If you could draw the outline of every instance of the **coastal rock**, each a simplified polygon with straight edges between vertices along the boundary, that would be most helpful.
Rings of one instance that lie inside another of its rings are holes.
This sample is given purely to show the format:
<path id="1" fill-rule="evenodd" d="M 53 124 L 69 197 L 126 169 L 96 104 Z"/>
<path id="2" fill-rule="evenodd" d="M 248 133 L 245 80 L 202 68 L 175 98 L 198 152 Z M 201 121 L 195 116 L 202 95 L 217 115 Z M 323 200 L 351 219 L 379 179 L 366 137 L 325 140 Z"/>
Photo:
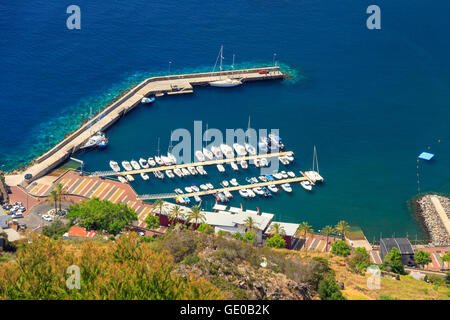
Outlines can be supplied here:
<path id="1" fill-rule="evenodd" d="M 450 245 L 450 235 L 445 228 L 440 217 L 431 201 L 431 196 L 437 197 L 438 198 L 448 217 L 450 217 L 450 199 L 447 197 L 437 195 L 425 195 L 417 200 L 417 212 L 422 219 L 427 230 L 429 234 L 433 245 L 440 246 L 446 245 Z"/>

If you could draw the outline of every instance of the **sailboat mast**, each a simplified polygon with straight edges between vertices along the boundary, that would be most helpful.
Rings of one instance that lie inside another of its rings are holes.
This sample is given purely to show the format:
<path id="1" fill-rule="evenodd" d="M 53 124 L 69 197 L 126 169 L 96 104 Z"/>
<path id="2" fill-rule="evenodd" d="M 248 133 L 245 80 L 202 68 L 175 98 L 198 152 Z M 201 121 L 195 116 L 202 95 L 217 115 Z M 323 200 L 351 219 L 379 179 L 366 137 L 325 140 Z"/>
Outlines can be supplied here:
<path id="1" fill-rule="evenodd" d="M 157 150 L 158 154 L 158 158 L 160 155 L 160 139 L 158 136 L 158 148 Z"/>
<path id="2" fill-rule="evenodd" d="M 232 71 L 231 76 L 233 76 L 234 70 L 234 64 L 235 58 L 235 54 L 233 54 L 232 65 Z"/>
<path id="3" fill-rule="evenodd" d="M 245 138 L 246 139 L 246 143 L 249 143 L 248 136 L 250 132 L 250 117 L 249 115 L 248 126 Z"/>
<path id="4" fill-rule="evenodd" d="M 222 75 L 222 70 L 223 54 L 223 45 L 221 46 L 220 55 L 220 68 L 219 66 L 220 72 L 220 80 Z"/>

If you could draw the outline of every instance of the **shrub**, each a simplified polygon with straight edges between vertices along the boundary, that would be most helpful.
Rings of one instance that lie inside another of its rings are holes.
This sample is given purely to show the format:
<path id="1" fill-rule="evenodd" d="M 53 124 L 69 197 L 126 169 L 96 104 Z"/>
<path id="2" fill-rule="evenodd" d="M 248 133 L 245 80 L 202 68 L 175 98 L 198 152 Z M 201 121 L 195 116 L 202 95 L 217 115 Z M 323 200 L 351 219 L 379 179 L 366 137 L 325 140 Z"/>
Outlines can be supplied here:
<path id="1" fill-rule="evenodd" d="M 253 243 L 251 244 L 255 243 L 256 239 L 256 236 L 254 232 L 246 232 L 243 238 L 242 239 L 243 241 L 249 243 Z"/>
<path id="2" fill-rule="evenodd" d="M 270 237 L 266 240 L 266 244 L 268 247 L 275 248 L 285 248 L 286 246 L 286 242 L 281 235 L 277 234 L 273 235 L 275 236 Z"/>
<path id="3" fill-rule="evenodd" d="M 421 266 L 422 268 L 432 262 L 432 260 L 429 252 L 421 251 L 422 250 L 415 252 L 414 257 L 415 260 L 417 264 Z"/>
<path id="4" fill-rule="evenodd" d="M 330 277 L 328 277 L 321 280 L 318 287 L 318 291 L 319 297 L 323 300 L 345 300 L 345 299 L 340 290 L 339 287 L 334 278 Z"/>
<path id="5" fill-rule="evenodd" d="M 214 232 L 214 227 L 204 223 L 200 225 L 197 229 L 197 231 L 202 232 L 208 234 L 213 234 Z"/>
<path id="6" fill-rule="evenodd" d="M 384 260 L 383 265 L 387 271 L 391 271 L 395 273 L 404 275 L 405 273 L 403 263 L 402 263 L 400 251 L 396 248 L 393 248 L 385 257 L 385 262 Z"/>
<path id="7" fill-rule="evenodd" d="M 348 260 L 348 262 L 350 269 L 354 272 L 360 273 L 364 273 L 367 268 L 370 264 L 370 257 L 365 248 L 356 248 L 354 252 L 351 255 Z"/>
<path id="8" fill-rule="evenodd" d="M 351 252 L 350 248 L 346 242 L 342 240 L 339 240 L 331 244 L 332 247 L 331 252 L 332 254 L 344 257 L 348 256 Z"/>
<path id="9" fill-rule="evenodd" d="M 243 238 L 240 232 L 237 232 L 233 234 L 232 237 L 237 240 L 242 240 Z"/>
<path id="10" fill-rule="evenodd" d="M 159 222 L 159 218 L 160 217 L 149 214 L 145 219 L 146 227 L 150 229 L 158 228 L 160 226 Z"/>
<path id="11" fill-rule="evenodd" d="M 46 236 L 55 240 L 61 237 L 69 230 L 70 226 L 65 224 L 62 221 L 58 220 L 43 228 L 42 233 Z"/>

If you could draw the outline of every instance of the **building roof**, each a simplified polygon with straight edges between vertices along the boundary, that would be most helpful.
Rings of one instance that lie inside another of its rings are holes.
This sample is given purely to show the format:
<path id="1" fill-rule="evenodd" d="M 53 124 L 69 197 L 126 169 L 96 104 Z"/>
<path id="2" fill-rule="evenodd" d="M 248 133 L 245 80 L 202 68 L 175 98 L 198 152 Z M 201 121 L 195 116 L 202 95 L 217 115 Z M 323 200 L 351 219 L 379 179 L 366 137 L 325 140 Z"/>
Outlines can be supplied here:
<path id="1" fill-rule="evenodd" d="M 414 254 L 414 251 L 411 244 L 407 238 L 382 238 L 380 241 L 380 246 L 381 246 L 387 251 L 385 252 L 389 252 L 395 247 L 399 250 L 401 254 Z"/>
<path id="2" fill-rule="evenodd" d="M 265 233 L 265 234 L 269 234 L 269 232 L 270 226 L 276 223 L 277 223 L 284 228 L 285 234 L 287 236 L 294 236 L 299 226 L 299 224 L 294 223 L 278 222 L 272 221 L 267 230 Z"/>
<path id="3" fill-rule="evenodd" d="M 224 211 L 226 210 L 227 206 L 225 205 L 220 204 L 216 203 L 213 207 L 213 210 Z"/>
<path id="4" fill-rule="evenodd" d="M 68 234 L 69 237 L 81 237 L 90 238 L 94 237 L 97 233 L 96 231 L 88 231 L 85 229 L 81 227 L 76 226 L 72 226 L 69 231 Z"/>

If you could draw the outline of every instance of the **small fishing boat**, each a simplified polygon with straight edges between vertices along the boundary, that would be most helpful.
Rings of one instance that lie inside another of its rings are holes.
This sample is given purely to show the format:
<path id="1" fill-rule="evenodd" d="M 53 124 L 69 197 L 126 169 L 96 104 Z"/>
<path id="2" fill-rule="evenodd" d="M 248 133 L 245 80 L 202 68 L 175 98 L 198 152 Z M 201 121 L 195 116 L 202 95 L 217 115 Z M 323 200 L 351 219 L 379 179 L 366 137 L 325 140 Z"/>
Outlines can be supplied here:
<path id="1" fill-rule="evenodd" d="M 219 172 L 225 172 L 225 169 L 223 165 L 219 164 L 217 164 L 217 168 Z"/>
<path id="2" fill-rule="evenodd" d="M 277 193 L 279 190 L 275 185 L 269 185 L 268 188 L 271 192 Z"/>
<path id="3" fill-rule="evenodd" d="M 172 165 L 173 163 L 173 165 L 177 164 L 177 160 L 175 156 L 171 153 L 169 152 L 167 155 L 167 156 L 170 160 Z"/>
<path id="4" fill-rule="evenodd" d="M 261 158 L 260 161 L 260 165 L 261 167 L 265 167 L 268 166 L 268 162 L 267 158 Z"/>
<path id="5" fill-rule="evenodd" d="M 183 194 L 184 193 L 182 189 L 178 188 L 177 188 L 173 191 L 178 194 Z"/>
<path id="6" fill-rule="evenodd" d="M 256 195 L 251 189 L 247 189 L 247 192 L 250 198 L 254 198 Z"/>
<path id="7" fill-rule="evenodd" d="M 237 143 L 234 143 L 233 146 L 233 148 L 238 156 L 244 156 L 248 153 L 247 152 L 244 146 L 241 145 Z"/>
<path id="8" fill-rule="evenodd" d="M 294 157 L 293 154 L 286 154 L 285 157 L 288 161 L 293 162 L 294 161 Z"/>
<path id="9" fill-rule="evenodd" d="M 163 173 L 159 171 L 155 171 L 154 174 L 155 178 L 162 179 L 164 179 L 164 175 Z"/>
<path id="10" fill-rule="evenodd" d="M 285 146 L 284 145 L 281 138 L 278 136 L 272 133 L 271 133 L 267 136 L 269 137 L 270 145 L 273 147 L 271 148 L 276 148 L 282 150 L 283 150 Z"/>
<path id="11" fill-rule="evenodd" d="M 182 171 L 183 176 L 189 176 L 190 174 L 189 170 L 185 168 L 181 168 L 181 173 Z"/>
<path id="12" fill-rule="evenodd" d="M 214 187 L 211 183 L 207 183 L 205 184 L 210 190 L 214 189 Z"/>
<path id="13" fill-rule="evenodd" d="M 112 160 L 109 163 L 110 166 L 114 172 L 119 172 L 121 170 L 117 162 Z"/>
<path id="14" fill-rule="evenodd" d="M 233 198 L 233 197 L 232 193 L 227 190 L 226 190 L 222 192 L 224 193 L 222 194 L 224 194 L 226 198 L 231 199 L 229 198 Z"/>
<path id="15" fill-rule="evenodd" d="M 233 159 L 234 158 L 234 154 L 233 149 L 229 146 L 225 144 L 221 144 L 220 147 L 220 148 L 222 152 L 225 156 L 225 157 L 229 159 Z"/>
<path id="16" fill-rule="evenodd" d="M 245 198 L 248 198 L 249 196 L 247 189 L 240 189 L 239 192 L 240 195 Z"/>
<path id="17" fill-rule="evenodd" d="M 273 176 L 271 175 L 265 175 L 265 177 L 266 177 L 268 181 L 274 181 L 275 180 Z"/>
<path id="18" fill-rule="evenodd" d="M 185 203 L 190 203 L 191 202 L 189 197 L 187 196 L 186 196 L 182 199 L 184 199 Z"/>
<path id="19" fill-rule="evenodd" d="M 155 97 L 147 98 L 149 97 L 144 97 L 141 99 L 141 103 L 145 104 L 149 104 L 154 102 L 156 100 Z"/>
<path id="20" fill-rule="evenodd" d="M 261 175 L 261 176 L 258 177 L 258 179 L 262 182 L 267 182 L 268 180 L 266 176 Z"/>
<path id="21" fill-rule="evenodd" d="M 195 152 L 195 157 L 196 157 L 198 161 L 202 162 L 205 161 L 205 157 L 202 151 L 198 150 L 196 151 Z"/>
<path id="22" fill-rule="evenodd" d="M 287 160 L 287 159 L 283 157 L 279 157 L 279 161 L 284 165 L 288 165 L 289 164 L 289 160 Z"/>
<path id="23" fill-rule="evenodd" d="M 136 170 L 140 170 L 142 168 L 140 167 L 138 162 L 134 160 L 131 160 L 130 163 L 132 167 Z"/>
<path id="24" fill-rule="evenodd" d="M 236 163 L 233 161 L 234 162 L 230 162 L 230 164 L 232 168 L 234 171 L 238 171 L 239 169 Z"/>
<path id="25" fill-rule="evenodd" d="M 216 198 L 221 202 L 225 202 L 229 200 L 228 199 L 222 192 L 220 192 L 216 194 Z"/>
<path id="26" fill-rule="evenodd" d="M 253 162 L 254 166 L 257 167 L 257 168 L 261 166 L 260 164 L 260 160 L 258 159 L 254 159 Z"/>
<path id="27" fill-rule="evenodd" d="M 176 177 L 175 176 L 173 172 L 171 171 L 173 170 L 166 170 L 165 173 L 167 176 L 167 177 L 172 178 Z"/>
<path id="28" fill-rule="evenodd" d="M 196 195 L 194 195 L 194 200 L 197 202 L 201 202 L 202 201 L 200 197 Z"/>
<path id="29" fill-rule="evenodd" d="M 252 191 L 256 194 L 260 195 L 264 195 L 264 189 L 263 191 L 262 187 L 259 186 L 259 187 L 252 188 Z"/>
<path id="30" fill-rule="evenodd" d="M 189 187 L 186 187 L 184 188 L 186 192 L 191 193 L 193 192 L 192 188 L 188 186 Z"/>
<path id="31" fill-rule="evenodd" d="M 118 176 L 118 180 L 122 183 L 127 183 L 127 180 L 122 176 Z"/>
<path id="32" fill-rule="evenodd" d="M 147 160 L 143 159 L 145 158 L 140 158 L 139 161 L 139 165 L 143 168 L 145 168 L 143 169 L 149 168 L 149 164 L 148 164 Z"/>
<path id="33" fill-rule="evenodd" d="M 281 171 L 280 173 L 283 179 L 285 179 L 289 178 L 288 173 L 287 175 L 286 171 Z"/>
<path id="34" fill-rule="evenodd" d="M 194 192 L 199 192 L 200 191 L 199 187 L 195 186 L 197 185 L 192 185 L 191 188 L 193 191 Z"/>
<path id="35" fill-rule="evenodd" d="M 126 161 L 122 161 L 122 165 L 126 171 L 130 171 L 133 170 L 132 165 L 131 167 L 130 162 Z"/>
<path id="36" fill-rule="evenodd" d="M 268 149 L 267 144 L 265 142 L 261 141 L 258 144 L 260 154 L 263 153 L 263 154 L 267 153 Z"/>
<path id="37" fill-rule="evenodd" d="M 209 189 L 205 184 L 201 184 L 200 187 L 200 189 L 204 191 L 209 190 Z"/>
<path id="38" fill-rule="evenodd" d="M 176 175 L 180 178 L 184 177 L 183 176 L 183 173 L 182 172 L 179 168 L 175 168 L 174 170 L 173 168 L 173 173 Z"/>
<path id="39" fill-rule="evenodd" d="M 296 176 L 294 172 L 292 171 L 288 171 L 287 174 L 289 177 L 294 178 Z"/>
<path id="40" fill-rule="evenodd" d="M 273 173 L 272 176 L 279 180 L 282 179 L 283 179 L 282 174 L 278 172 L 277 173 Z"/>
<path id="41" fill-rule="evenodd" d="M 272 195 L 272 193 L 267 189 L 269 188 L 263 187 L 264 195 L 264 197 L 271 197 Z"/>
<path id="42" fill-rule="evenodd" d="M 292 189 L 289 183 L 284 183 L 286 184 L 282 184 L 281 186 L 283 189 L 285 191 L 289 193 L 292 192 Z"/>
<path id="43" fill-rule="evenodd" d="M 164 164 L 164 161 L 160 158 L 162 157 L 156 156 L 155 155 L 154 159 L 157 164 L 161 166 L 165 165 Z"/>
<path id="44" fill-rule="evenodd" d="M 204 156 L 209 160 L 213 160 L 214 156 L 214 155 L 211 151 L 206 148 L 203 148 L 202 151 Z"/>
<path id="45" fill-rule="evenodd" d="M 233 186 L 238 186 L 239 184 L 235 178 L 234 178 L 230 180 L 230 184 Z"/>
<path id="46" fill-rule="evenodd" d="M 211 152 L 213 153 L 217 160 L 218 159 L 223 159 L 223 154 L 220 148 L 221 147 L 213 146 L 211 148 Z"/>
<path id="47" fill-rule="evenodd" d="M 220 184 L 224 187 L 227 188 L 225 187 L 229 187 L 229 182 L 227 180 L 223 180 Z"/>
<path id="48" fill-rule="evenodd" d="M 312 184 L 308 181 L 301 181 L 300 184 L 303 188 L 309 191 L 313 190 L 312 189 Z"/>
<path id="49" fill-rule="evenodd" d="M 162 156 L 164 155 L 160 156 L 160 158 L 163 163 L 163 165 L 170 166 L 168 165 L 173 165 L 174 163 L 173 164 L 173 159 L 167 156 Z"/>
<path id="50" fill-rule="evenodd" d="M 240 164 L 243 169 L 247 169 L 248 168 L 248 164 L 246 160 L 242 160 L 241 159 Z"/>
<path id="51" fill-rule="evenodd" d="M 141 176 L 143 180 L 149 180 L 149 177 L 147 173 L 140 173 L 140 177 Z"/>
<path id="52" fill-rule="evenodd" d="M 251 179 L 253 183 L 258 183 L 259 182 L 257 178 L 256 177 L 252 177 Z"/>
<path id="53" fill-rule="evenodd" d="M 134 181 L 134 179 L 132 175 L 128 174 L 127 173 L 126 178 L 128 181 Z"/>
<path id="54" fill-rule="evenodd" d="M 247 143 L 245 143 L 245 148 L 248 153 L 252 156 L 253 156 L 257 154 L 257 152 L 256 148 L 251 145 Z"/>
<path id="55" fill-rule="evenodd" d="M 149 157 L 148 160 L 148 164 L 152 167 L 156 166 L 156 164 L 155 160 L 151 157 Z"/>
<path id="56" fill-rule="evenodd" d="M 196 167 L 188 167 L 189 172 L 193 175 L 197 175 L 198 173 L 195 168 Z"/>
<path id="57" fill-rule="evenodd" d="M 196 169 L 199 173 L 201 175 L 206 175 L 207 173 L 203 166 L 197 166 Z"/>

